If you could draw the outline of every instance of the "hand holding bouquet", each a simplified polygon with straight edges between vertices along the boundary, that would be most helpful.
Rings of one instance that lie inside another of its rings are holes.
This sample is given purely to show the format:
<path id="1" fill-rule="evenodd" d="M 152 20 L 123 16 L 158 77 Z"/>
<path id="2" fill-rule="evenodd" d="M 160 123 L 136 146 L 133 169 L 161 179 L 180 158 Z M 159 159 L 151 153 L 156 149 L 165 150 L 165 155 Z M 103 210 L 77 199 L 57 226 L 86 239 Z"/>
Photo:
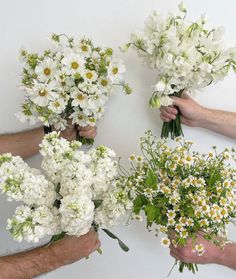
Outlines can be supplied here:
<path id="1" fill-rule="evenodd" d="M 204 238 L 223 248 L 227 238 L 226 225 L 232 222 L 236 215 L 236 198 L 234 193 L 236 184 L 236 170 L 229 165 L 230 161 L 235 161 L 235 150 L 230 150 L 226 149 L 218 155 L 215 148 L 207 154 L 201 154 L 197 152 L 191 151 L 192 142 L 179 140 L 181 138 L 176 138 L 178 145 L 175 147 L 168 147 L 165 140 L 159 140 L 148 131 L 145 137 L 141 138 L 141 148 L 143 156 L 130 155 L 131 167 L 131 173 L 123 177 L 123 184 L 130 188 L 134 199 L 134 214 L 139 216 L 140 212 L 144 211 L 146 218 L 148 228 L 164 235 L 161 241 L 162 245 L 166 247 L 170 245 L 183 246 L 187 243 L 188 237 L 192 239 L 193 246 L 192 250 L 200 256 L 204 254 L 205 248 L 203 244 L 196 241 L 198 232 L 202 232 Z M 197 265 L 179 262 L 179 271 L 182 272 L 185 267 L 194 273 L 197 269 Z"/>
<path id="2" fill-rule="evenodd" d="M 125 66 L 111 48 L 102 48 L 95 46 L 91 40 L 87 39 L 76 40 L 65 35 L 58 35 L 54 34 L 52 37 L 53 46 L 49 49 L 45 50 L 42 54 L 34 53 L 29 53 L 25 50 L 21 50 L 21 58 L 23 66 L 23 71 L 21 84 L 26 94 L 26 100 L 22 106 L 22 112 L 17 114 L 21 121 L 29 121 L 33 123 L 40 121 L 46 126 L 54 125 L 57 130 L 63 130 L 66 128 L 68 119 L 72 119 L 72 123 L 82 127 L 91 126 L 95 126 L 97 122 L 102 116 L 104 112 L 106 103 L 115 86 L 121 86 L 124 92 L 129 95 L 132 91 L 128 84 L 124 82 L 122 76 L 125 71 Z"/>
<path id="3" fill-rule="evenodd" d="M 132 207 L 132 203 L 129 198 L 127 189 L 121 185 L 117 179 L 117 163 L 114 159 L 116 153 L 104 146 L 100 146 L 95 149 L 91 149 L 87 154 L 79 149 L 82 143 L 75 141 L 70 143 L 66 139 L 60 138 L 58 133 L 54 132 L 46 135 L 41 145 L 41 153 L 43 157 L 42 168 L 46 171 L 46 176 L 42 175 L 39 171 L 29 168 L 27 164 L 23 162 L 20 157 L 14 157 L 9 154 L 0 155 L 0 172 L 1 178 L 0 185 L 0 189 L 8 195 L 9 199 L 23 202 L 23 205 L 17 207 L 16 211 L 13 217 L 8 220 L 8 229 L 14 238 L 19 241 L 25 240 L 29 242 L 37 242 L 42 238 L 46 236 L 52 236 L 52 241 L 62 238 L 65 234 L 79 236 L 86 234 L 92 226 L 96 229 L 101 228 L 110 236 L 118 241 L 123 250 L 128 251 L 128 247 L 109 231 L 110 227 L 116 224 L 123 224 L 127 219 L 128 214 Z"/>
<path id="4" fill-rule="evenodd" d="M 236 48 L 226 48 L 222 40 L 223 28 L 218 28 L 208 29 L 206 26 L 206 18 L 203 16 L 195 22 L 189 22 L 186 18 L 187 11 L 182 3 L 179 7 L 180 13 L 176 14 L 170 13 L 166 18 L 155 11 L 147 18 L 144 29 L 131 35 L 131 42 L 124 47 L 124 50 L 132 46 L 143 60 L 151 69 L 155 69 L 157 79 L 156 83 L 153 87 L 153 93 L 150 99 L 149 104 L 151 108 L 158 108 L 161 106 L 167 106 L 172 105 L 172 101 L 171 96 L 181 97 L 184 91 L 188 91 L 190 95 L 208 86 L 224 79 L 227 75 L 230 69 L 236 70 Z M 163 124 L 161 137 L 167 138 L 170 134 L 172 138 L 183 135 L 181 125 L 180 114 L 178 114 L 175 120 Z"/>

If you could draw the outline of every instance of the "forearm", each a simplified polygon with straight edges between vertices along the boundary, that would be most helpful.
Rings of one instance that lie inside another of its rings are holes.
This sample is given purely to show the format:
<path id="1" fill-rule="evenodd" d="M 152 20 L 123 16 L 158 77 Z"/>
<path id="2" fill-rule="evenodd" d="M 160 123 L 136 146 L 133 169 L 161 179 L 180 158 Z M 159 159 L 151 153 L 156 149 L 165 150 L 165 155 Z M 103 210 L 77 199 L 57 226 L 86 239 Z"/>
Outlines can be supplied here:
<path id="1" fill-rule="evenodd" d="M 62 266 L 63 262 L 56 256 L 60 251 L 56 252 L 56 246 L 52 246 L 46 247 L 42 247 L 34 249 L 30 251 L 20 253 L 10 256 L 0 257 L 0 274 L 2 279 L 29 279 L 44 273 L 46 273 L 56 269 Z"/>
<path id="2" fill-rule="evenodd" d="M 228 243 L 224 248 L 224 249 L 216 262 L 218 264 L 226 266 L 232 269 L 236 270 L 236 244 L 234 243 Z"/>
<path id="3" fill-rule="evenodd" d="M 27 131 L 25 131 L 13 134 L 5 135 L 1 135 L 0 138 L 0 154 L 9 152 L 15 155 L 21 156 L 22 158 L 26 158 L 32 156 L 38 152 L 39 150 L 39 145 L 42 140 L 44 134 L 43 129 L 42 127 L 34 129 Z"/>
<path id="4" fill-rule="evenodd" d="M 210 109 L 204 109 L 204 111 L 198 123 L 200 127 L 205 128 L 232 138 L 236 139 L 236 112 L 230 112 L 218 110 Z"/>

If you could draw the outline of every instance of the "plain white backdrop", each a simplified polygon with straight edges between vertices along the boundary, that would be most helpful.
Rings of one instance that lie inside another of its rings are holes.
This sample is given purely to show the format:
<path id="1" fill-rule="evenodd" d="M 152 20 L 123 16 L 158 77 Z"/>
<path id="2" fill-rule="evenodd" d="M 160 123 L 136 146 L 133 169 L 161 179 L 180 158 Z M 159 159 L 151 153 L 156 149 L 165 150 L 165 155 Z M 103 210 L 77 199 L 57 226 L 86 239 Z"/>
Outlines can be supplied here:
<path id="1" fill-rule="evenodd" d="M 18 51 L 21 46 L 33 51 L 39 51 L 49 45 L 47 39 L 52 32 L 65 33 L 75 36 L 89 36 L 97 45 L 116 47 L 127 42 L 131 32 L 143 26 L 143 21 L 153 9 L 157 9 L 164 13 L 177 8 L 179 0 L 101 0 L 97 1 L 67 0 L 36 1 L 32 0 L 0 0 L 0 126 L 0 134 L 19 131 L 29 127 L 18 122 L 14 115 L 19 109 L 20 104 L 23 99 L 23 92 L 16 86 L 19 82 L 21 68 L 18 58 Z M 60 269 L 41 277 L 51 279 L 73 278 L 93 279 L 98 278 L 129 279 L 150 279 L 165 278 L 174 261 L 169 255 L 169 251 L 161 247 L 157 238 L 145 229 L 145 224 L 133 223 L 128 227 L 118 227 L 113 230 L 130 246 L 130 253 L 125 253 L 120 250 L 116 242 L 101 234 L 103 256 L 93 254 L 90 258 Z M 104 144 L 114 149 L 116 153 L 122 156 L 125 165 L 126 159 L 131 153 L 139 153 L 139 138 L 148 129 L 152 129 L 154 133 L 159 134 L 162 124 L 159 118 L 159 112 L 150 110 L 147 105 L 151 90 L 151 86 L 155 79 L 155 73 L 146 69 L 134 53 L 122 54 L 127 67 L 126 78 L 134 89 L 133 95 L 127 97 L 118 92 L 110 99 L 105 116 L 98 124 L 98 135 L 96 139 L 96 144 Z M 236 0 L 219 1 L 213 0 L 186 0 L 190 18 L 195 19 L 203 13 L 208 15 L 210 26 L 225 26 L 227 31 L 225 36 L 226 44 L 235 45 L 236 41 Z M 209 107 L 235 111 L 236 107 L 236 76 L 232 74 L 217 86 L 212 86 L 199 93 L 196 98 L 200 103 Z M 201 151 L 207 151 L 211 145 L 216 145 L 221 149 L 225 146 L 235 146 L 235 140 L 230 139 L 202 129 L 193 129 L 184 127 L 185 137 L 195 141 L 195 148 Z M 15 204 L 7 202 L 5 196 L 0 197 L 0 253 L 4 254 L 22 250 L 31 246 L 24 244 L 19 244 L 14 242 L 5 230 L 6 220 L 14 212 Z M 178 274 L 177 270 L 173 271 L 171 278 L 216 278 L 235 279 L 235 272 L 226 268 L 214 265 L 200 267 L 198 274 L 194 276 L 190 273 Z M 36 167 L 40 165 L 41 157 L 37 155 L 29 160 L 30 165 Z M 236 232 L 235 228 L 230 228 L 230 238 L 236 241 Z"/>

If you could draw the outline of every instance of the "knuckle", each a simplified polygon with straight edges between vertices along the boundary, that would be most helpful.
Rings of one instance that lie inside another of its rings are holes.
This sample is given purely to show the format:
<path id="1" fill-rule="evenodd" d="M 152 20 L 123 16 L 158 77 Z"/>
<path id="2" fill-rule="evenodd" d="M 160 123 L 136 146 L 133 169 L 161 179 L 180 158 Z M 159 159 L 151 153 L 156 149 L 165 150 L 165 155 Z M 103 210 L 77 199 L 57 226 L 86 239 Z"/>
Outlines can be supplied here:
<path id="1" fill-rule="evenodd" d="M 191 254 L 189 250 L 187 249 L 183 249 L 181 252 L 181 254 L 184 260 L 188 260 L 190 258 Z"/>

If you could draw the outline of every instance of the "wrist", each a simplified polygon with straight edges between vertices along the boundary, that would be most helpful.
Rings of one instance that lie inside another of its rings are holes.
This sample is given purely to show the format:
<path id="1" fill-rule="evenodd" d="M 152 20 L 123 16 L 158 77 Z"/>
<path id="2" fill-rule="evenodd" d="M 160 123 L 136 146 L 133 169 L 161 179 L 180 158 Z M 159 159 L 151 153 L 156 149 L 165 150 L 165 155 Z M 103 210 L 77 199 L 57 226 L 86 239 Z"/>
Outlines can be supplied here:
<path id="1" fill-rule="evenodd" d="M 227 266 L 227 260 L 229 256 L 229 252 L 231 244 L 226 244 L 222 249 L 218 248 L 216 253 L 215 254 L 215 258 L 213 262 L 214 263 L 220 265 Z"/>

